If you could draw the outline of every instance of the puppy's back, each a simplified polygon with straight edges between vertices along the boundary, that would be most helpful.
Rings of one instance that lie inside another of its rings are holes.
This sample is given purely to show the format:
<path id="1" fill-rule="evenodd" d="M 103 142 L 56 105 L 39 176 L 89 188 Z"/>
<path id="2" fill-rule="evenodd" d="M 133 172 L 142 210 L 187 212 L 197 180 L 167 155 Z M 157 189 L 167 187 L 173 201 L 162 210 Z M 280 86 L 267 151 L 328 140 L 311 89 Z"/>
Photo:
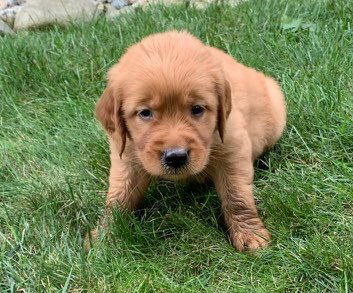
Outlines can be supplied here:
<path id="1" fill-rule="evenodd" d="M 252 141 L 254 157 L 258 156 L 264 149 L 272 146 L 281 136 L 285 126 L 286 118 L 285 101 L 280 88 L 277 82 L 271 78 L 264 75 L 264 74 L 237 62 L 233 57 L 218 49 L 210 47 L 209 49 L 216 58 L 220 60 L 227 79 L 230 83 L 232 94 L 233 113 L 240 112 L 243 116 L 247 130 Z"/>

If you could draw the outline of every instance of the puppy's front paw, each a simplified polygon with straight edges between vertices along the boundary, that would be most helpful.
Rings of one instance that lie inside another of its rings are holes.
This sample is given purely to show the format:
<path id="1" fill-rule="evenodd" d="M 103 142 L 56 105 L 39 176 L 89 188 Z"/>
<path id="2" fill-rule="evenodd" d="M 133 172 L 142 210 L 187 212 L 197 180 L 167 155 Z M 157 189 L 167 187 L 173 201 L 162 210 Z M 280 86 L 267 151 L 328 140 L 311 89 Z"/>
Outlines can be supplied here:
<path id="1" fill-rule="evenodd" d="M 259 219 L 260 223 L 256 225 L 238 225 L 237 224 L 238 228 L 230 231 L 230 238 L 233 246 L 240 252 L 242 252 L 246 250 L 250 251 L 254 251 L 268 246 L 270 239 L 270 235 L 266 228 L 265 228 L 262 223 Z"/>

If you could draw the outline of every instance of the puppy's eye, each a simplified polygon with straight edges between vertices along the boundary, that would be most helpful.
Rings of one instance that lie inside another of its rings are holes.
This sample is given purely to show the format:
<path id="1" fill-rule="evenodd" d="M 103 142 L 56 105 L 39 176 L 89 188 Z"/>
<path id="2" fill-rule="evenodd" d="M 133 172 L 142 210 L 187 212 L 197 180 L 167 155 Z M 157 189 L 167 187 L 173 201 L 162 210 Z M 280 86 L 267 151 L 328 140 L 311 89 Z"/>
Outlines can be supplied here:
<path id="1" fill-rule="evenodd" d="M 144 120 L 148 120 L 152 118 L 153 116 L 152 111 L 146 108 L 147 109 L 144 109 L 138 112 L 138 116 L 142 119 Z"/>
<path id="2" fill-rule="evenodd" d="M 194 116 L 198 117 L 202 116 L 203 112 L 204 114 L 205 108 L 203 106 L 197 105 L 193 105 L 195 106 L 192 106 L 191 110 L 191 114 Z"/>

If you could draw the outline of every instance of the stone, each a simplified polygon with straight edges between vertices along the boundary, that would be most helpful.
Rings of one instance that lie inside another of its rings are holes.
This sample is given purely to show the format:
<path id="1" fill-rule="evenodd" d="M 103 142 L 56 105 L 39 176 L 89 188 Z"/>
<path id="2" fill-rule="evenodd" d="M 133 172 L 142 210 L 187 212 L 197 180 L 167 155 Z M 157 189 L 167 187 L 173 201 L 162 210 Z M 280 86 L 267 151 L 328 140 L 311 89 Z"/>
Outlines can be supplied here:
<path id="1" fill-rule="evenodd" d="M 0 0 L 0 10 L 5 9 L 7 6 L 7 2 L 4 0 Z"/>
<path id="2" fill-rule="evenodd" d="M 112 6 L 116 9 L 120 9 L 128 5 L 129 5 L 129 1 L 127 0 L 113 0 L 111 3 Z"/>
<path id="3" fill-rule="evenodd" d="M 97 3 L 96 8 L 96 14 L 99 15 L 104 14 L 106 9 L 104 4 L 102 3 Z"/>
<path id="4" fill-rule="evenodd" d="M 14 6 L 0 11 L 0 19 L 4 21 L 6 23 L 11 27 L 13 27 L 14 23 L 14 22 L 16 15 L 21 8 L 21 6 Z"/>
<path id="5" fill-rule="evenodd" d="M 14 32 L 5 22 L 0 19 L 0 35 L 10 34 L 14 34 Z"/>
<path id="6" fill-rule="evenodd" d="M 64 24 L 68 22 L 79 18 L 86 19 L 92 18 L 96 13 L 96 4 L 90 0 L 28 0 L 23 6 L 21 10 L 17 13 L 14 24 L 14 29 L 17 30 L 25 29 L 53 23 L 59 23 Z"/>
<path id="7" fill-rule="evenodd" d="M 184 0 L 130 0 L 130 3 L 136 2 L 140 2 L 144 4 L 144 5 L 155 4 L 159 3 L 162 4 L 166 5 L 181 4 L 185 2 Z M 193 5 L 198 8 L 204 8 L 208 5 L 213 2 L 217 2 L 214 0 L 189 0 L 189 3 Z M 227 3 L 233 6 L 237 5 L 240 2 L 245 0 L 227 0 Z"/>
<path id="8" fill-rule="evenodd" d="M 167 5 L 180 4 L 185 2 L 182 0 L 143 0 L 142 2 L 146 4 L 162 4 Z"/>
<path id="9" fill-rule="evenodd" d="M 119 10 L 114 8 L 110 5 L 106 7 L 106 11 L 105 16 L 108 18 L 114 18 L 119 16 L 124 13 L 128 13 L 133 11 L 135 7 L 131 6 L 127 6 L 120 9 Z"/>
<path id="10" fill-rule="evenodd" d="M 96 2 L 104 4 L 109 3 L 110 3 L 114 0 L 93 0 Z"/>
<path id="11" fill-rule="evenodd" d="M 0 6 L 1 8 L 1 3 L 3 2 L 5 3 L 5 7 L 10 8 L 8 7 L 13 7 L 18 5 L 22 5 L 27 1 L 25 0 L 0 0 Z"/>

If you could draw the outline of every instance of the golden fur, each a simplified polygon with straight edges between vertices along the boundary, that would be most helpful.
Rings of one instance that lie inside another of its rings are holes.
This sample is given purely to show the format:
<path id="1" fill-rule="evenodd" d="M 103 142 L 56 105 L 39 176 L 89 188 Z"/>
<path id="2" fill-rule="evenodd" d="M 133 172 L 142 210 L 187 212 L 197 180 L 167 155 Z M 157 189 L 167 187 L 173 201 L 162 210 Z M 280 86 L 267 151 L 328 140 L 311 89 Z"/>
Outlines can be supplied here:
<path id="1" fill-rule="evenodd" d="M 108 85 L 96 106 L 96 115 L 106 131 L 110 144 L 111 157 L 110 184 L 106 204 L 108 213 L 112 206 L 133 210 L 142 199 L 152 177 L 156 177 L 177 180 L 189 178 L 199 179 L 206 176 L 212 179 L 219 195 L 231 243 L 239 252 L 245 249 L 254 250 L 267 245 L 270 236 L 258 215 L 252 192 L 253 176 L 253 160 L 265 150 L 273 145 L 280 137 L 285 126 L 286 115 L 284 99 L 277 83 L 265 75 L 239 63 L 221 50 L 207 46 L 189 33 L 172 31 L 148 36 L 138 43 L 130 47 L 117 64 L 109 70 Z M 189 150 L 189 162 L 186 167 L 177 172 L 171 172 L 161 164 L 161 155 L 166 148 L 181 147 Z M 201 117 L 192 116 L 190 110 L 193 105 L 201 105 L 205 110 Z M 153 117 L 148 120 L 141 119 L 138 112 L 146 108 L 152 111 Z"/>

